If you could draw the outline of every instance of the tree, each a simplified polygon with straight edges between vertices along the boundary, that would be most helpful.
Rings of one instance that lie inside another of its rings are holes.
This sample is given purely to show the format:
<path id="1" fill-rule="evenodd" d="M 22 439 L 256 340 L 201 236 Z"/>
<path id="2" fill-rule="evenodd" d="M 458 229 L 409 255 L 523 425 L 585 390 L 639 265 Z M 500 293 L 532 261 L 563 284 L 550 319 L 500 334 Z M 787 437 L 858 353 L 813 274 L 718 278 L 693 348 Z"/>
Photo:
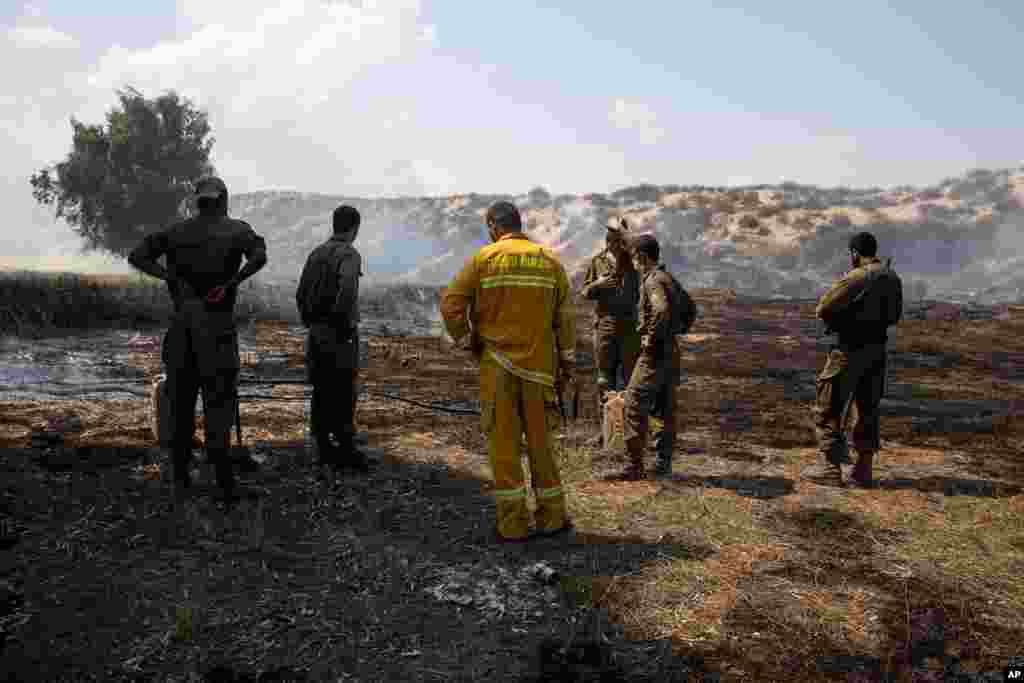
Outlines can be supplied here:
<path id="1" fill-rule="evenodd" d="M 213 144 L 206 112 L 196 109 L 190 101 L 171 91 L 153 99 L 147 99 L 135 89 L 128 88 L 117 92 L 121 104 L 107 114 L 105 126 L 83 124 L 72 117 L 72 148 L 66 159 L 31 176 L 34 198 L 41 204 L 56 205 L 56 217 L 64 219 L 83 238 L 85 251 L 104 250 L 123 255 L 137 244 L 141 238 L 182 216 L 184 200 L 190 195 L 192 182 L 215 171 L 208 158 Z"/>

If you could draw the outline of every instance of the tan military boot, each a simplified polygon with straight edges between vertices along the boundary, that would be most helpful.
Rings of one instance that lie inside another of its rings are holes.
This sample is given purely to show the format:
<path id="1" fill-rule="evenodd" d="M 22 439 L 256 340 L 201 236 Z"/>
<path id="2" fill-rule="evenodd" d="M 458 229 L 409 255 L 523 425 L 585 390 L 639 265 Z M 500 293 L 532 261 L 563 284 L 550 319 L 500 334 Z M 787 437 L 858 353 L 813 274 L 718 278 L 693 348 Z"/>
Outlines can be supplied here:
<path id="1" fill-rule="evenodd" d="M 846 485 L 841 466 L 838 464 L 826 461 L 820 469 L 809 476 L 808 479 L 813 482 L 824 486 L 845 487 Z"/>
<path id="2" fill-rule="evenodd" d="M 638 444 L 634 444 L 632 448 L 627 444 L 626 457 L 629 463 L 622 471 L 617 478 L 626 481 L 637 481 L 645 478 L 645 473 L 643 459 L 643 445 L 642 441 L 638 440 Z"/>

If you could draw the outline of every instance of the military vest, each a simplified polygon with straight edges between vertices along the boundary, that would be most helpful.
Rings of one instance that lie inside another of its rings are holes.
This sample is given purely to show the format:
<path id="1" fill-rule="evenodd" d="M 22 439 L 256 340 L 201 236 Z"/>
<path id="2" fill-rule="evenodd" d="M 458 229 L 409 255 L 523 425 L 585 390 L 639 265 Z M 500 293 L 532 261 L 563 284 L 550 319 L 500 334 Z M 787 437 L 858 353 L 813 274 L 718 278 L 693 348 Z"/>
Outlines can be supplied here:
<path id="1" fill-rule="evenodd" d="M 902 284 L 897 274 L 889 267 L 877 262 L 873 262 L 862 267 L 866 281 L 862 290 L 841 315 L 835 326 L 840 338 L 840 345 L 856 347 L 871 343 L 884 343 L 887 339 L 887 328 L 899 322 L 902 315 Z"/>

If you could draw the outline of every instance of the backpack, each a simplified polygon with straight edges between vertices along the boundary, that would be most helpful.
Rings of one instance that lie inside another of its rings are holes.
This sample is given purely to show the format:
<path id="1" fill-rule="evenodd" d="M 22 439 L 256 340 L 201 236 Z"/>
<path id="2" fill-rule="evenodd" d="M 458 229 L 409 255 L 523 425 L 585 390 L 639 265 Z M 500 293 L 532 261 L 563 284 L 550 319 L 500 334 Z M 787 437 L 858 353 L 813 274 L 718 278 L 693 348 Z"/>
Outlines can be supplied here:
<path id="1" fill-rule="evenodd" d="M 848 318 L 853 318 L 861 311 L 869 295 L 878 287 L 883 276 L 895 276 L 895 272 L 891 266 L 891 257 L 881 269 L 867 271 L 865 286 L 843 315 Z M 885 328 L 899 323 L 902 311 L 902 298 L 901 294 L 894 295 L 890 292 L 883 291 L 882 295 Z"/>
<path id="2" fill-rule="evenodd" d="M 697 308 L 695 303 L 686 291 L 675 278 L 669 274 L 672 288 L 672 296 L 673 310 L 671 335 L 685 335 L 695 322 L 697 315 Z"/>

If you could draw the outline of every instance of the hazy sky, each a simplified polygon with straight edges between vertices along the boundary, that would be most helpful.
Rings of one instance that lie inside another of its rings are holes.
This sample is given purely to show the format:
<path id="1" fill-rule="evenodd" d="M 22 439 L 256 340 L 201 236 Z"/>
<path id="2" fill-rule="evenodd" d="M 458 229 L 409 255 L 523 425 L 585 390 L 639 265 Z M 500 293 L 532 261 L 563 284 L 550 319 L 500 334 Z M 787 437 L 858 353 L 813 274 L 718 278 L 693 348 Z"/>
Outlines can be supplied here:
<path id="1" fill-rule="evenodd" d="M 599 3 L 582 1 L 493 3 L 456 0 L 329 2 L 317 0 L 58 0 L 25 3 L 0 0 L 0 63 L 6 65 L 0 101 L 0 155 L 7 220 L 0 234 L 0 257 L 34 253 L 71 233 L 53 224 L 50 211 L 34 208 L 28 178 L 35 169 L 62 159 L 70 145 L 69 116 L 96 123 L 116 101 L 115 88 L 131 84 L 149 96 L 173 88 L 209 112 L 216 139 L 212 159 L 233 192 L 278 188 L 369 196 L 458 192 L 523 192 L 540 184 L 553 192 L 607 191 L 639 182 L 722 184 L 769 183 L 787 179 L 828 186 L 925 185 L 978 166 L 1016 166 L 1024 156 L 1024 109 L 1018 53 L 1024 27 L 1024 4 L 1017 0 L 954 3 L 866 0 L 857 3 L 783 0 Z"/>

